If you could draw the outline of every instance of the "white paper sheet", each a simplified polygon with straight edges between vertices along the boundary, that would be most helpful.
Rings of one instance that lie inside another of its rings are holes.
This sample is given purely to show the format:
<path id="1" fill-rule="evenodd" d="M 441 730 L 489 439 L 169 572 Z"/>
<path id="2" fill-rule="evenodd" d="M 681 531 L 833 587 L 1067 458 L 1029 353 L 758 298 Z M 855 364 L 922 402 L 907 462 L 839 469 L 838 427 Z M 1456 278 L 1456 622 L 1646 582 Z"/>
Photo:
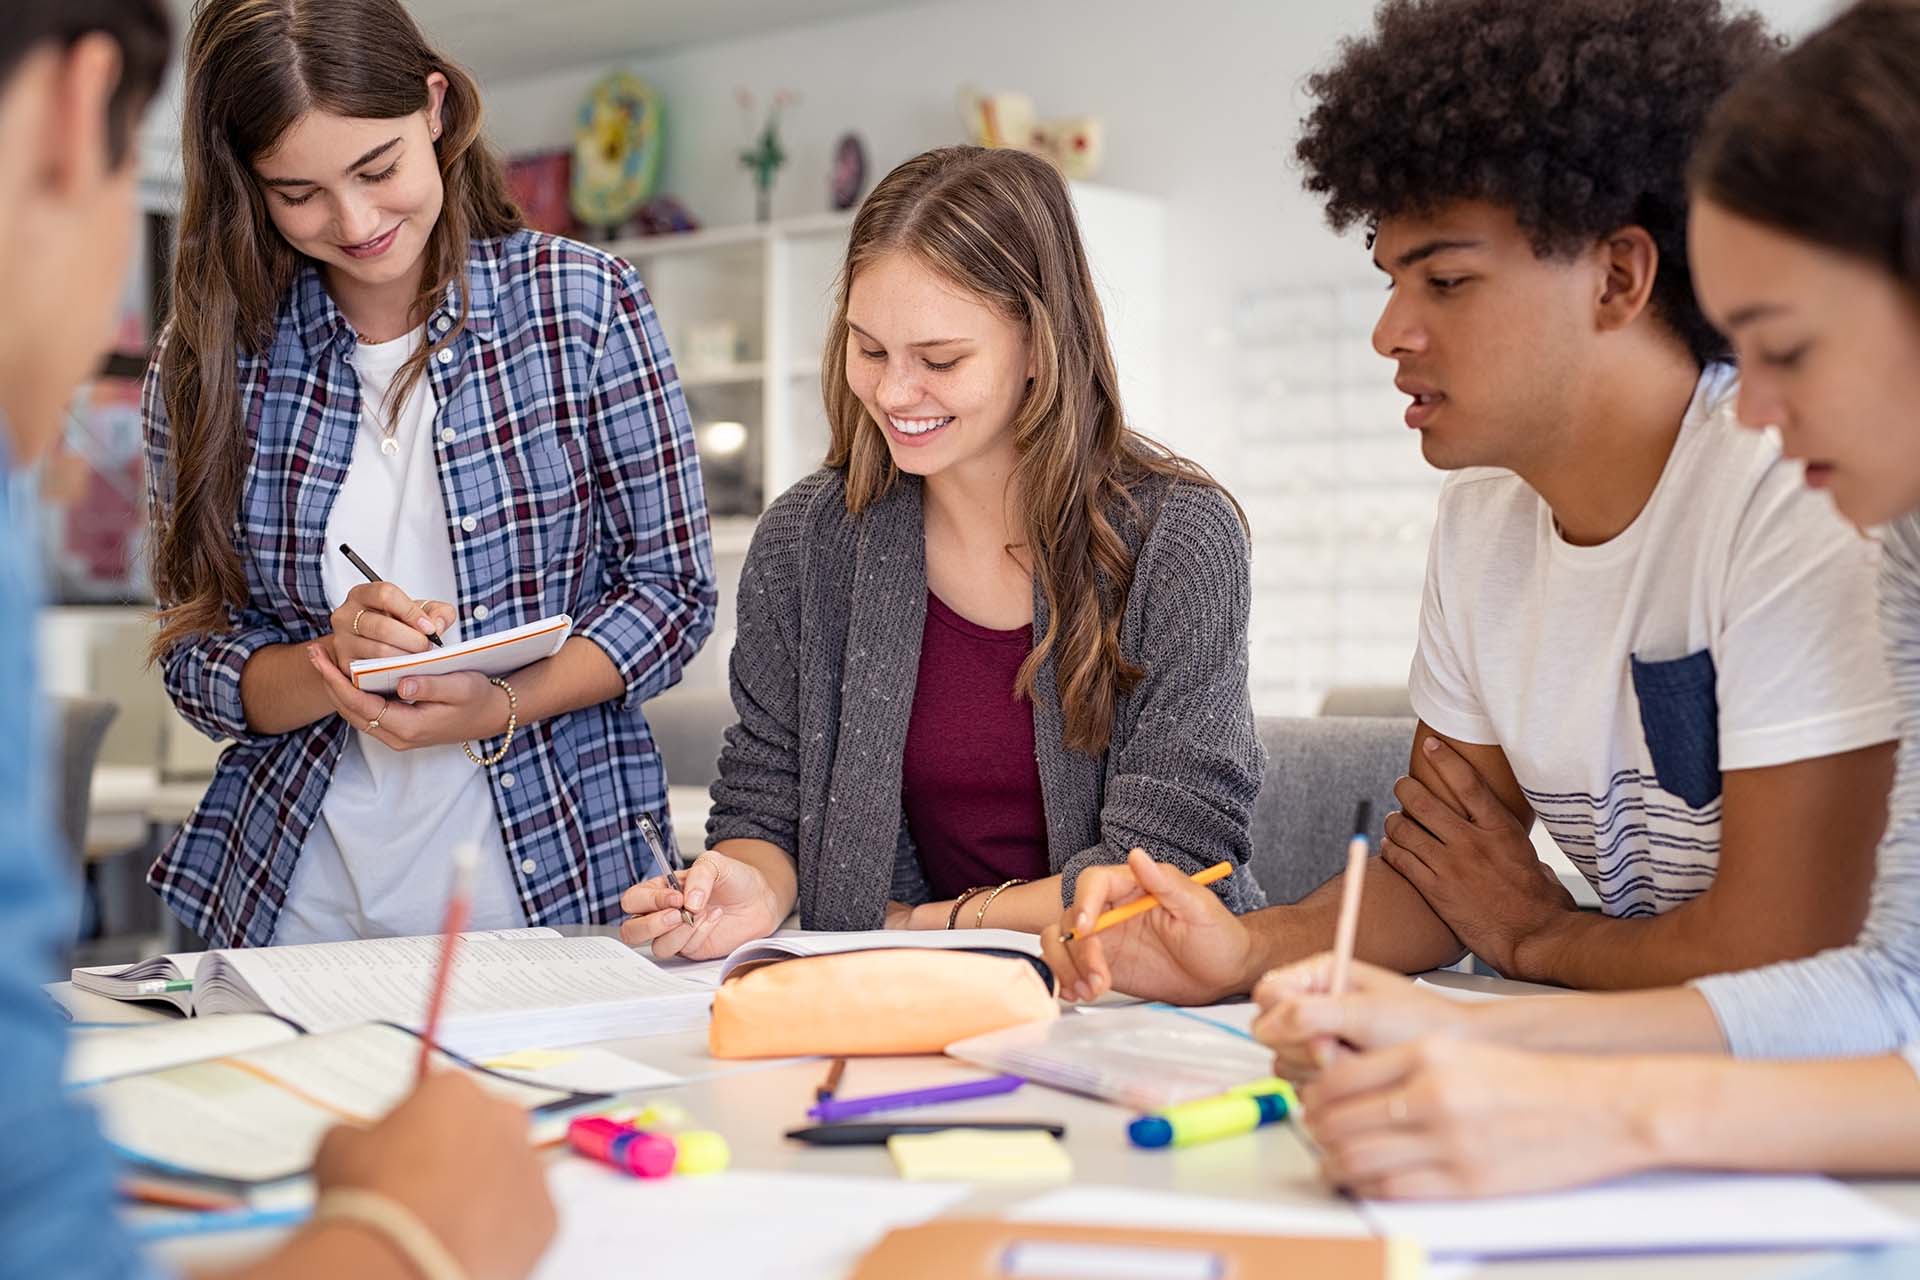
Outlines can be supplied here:
<path id="1" fill-rule="evenodd" d="M 1510 994 L 1498 991 L 1454 986 L 1430 981 L 1422 977 L 1416 977 L 1413 984 L 1425 992 L 1462 1003 L 1481 1003 L 1516 998 Z"/>
<path id="2" fill-rule="evenodd" d="M 1920 1227 L 1834 1180 L 1817 1176 L 1659 1174 L 1634 1177 L 1568 1192 L 1457 1202 L 1367 1202 L 1364 1211 L 1382 1233 L 1414 1237 L 1435 1257 L 1480 1258 L 1618 1255 L 1671 1252 L 1847 1248 L 1920 1239 Z"/>
<path id="3" fill-rule="evenodd" d="M 265 1015 L 226 1015 L 213 1017 L 175 1020 L 102 1029 L 82 1029 L 71 1032 L 65 1070 L 68 1085 L 85 1084 L 251 1050 L 297 1038 L 298 1032 L 287 1022 Z"/>
<path id="4" fill-rule="evenodd" d="M 108 1137 L 121 1149 L 152 1164 L 201 1175 L 249 1181 L 271 1180 L 305 1172 L 324 1132 L 338 1122 L 377 1119 L 397 1104 L 414 1085 L 419 1040 L 393 1027 L 370 1025 L 328 1035 L 304 1037 L 254 1052 L 111 1081 L 79 1094 L 99 1108 Z M 555 1092 L 478 1075 L 473 1078 L 490 1092 L 529 1108 L 558 1099 Z"/>
<path id="5" fill-rule="evenodd" d="M 572 1092 L 614 1094 L 681 1084 L 683 1078 L 600 1046 L 584 1046 L 555 1050 L 527 1050 L 487 1060 L 481 1065 L 521 1081 Z"/>
<path id="6" fill-rule="evenodd" d="M 968 1188 L 942 1184 L 909 1184 L 890 1179 L 745 1172 L 643 1181 L 582 1159 L 568 1158 L 554 1165 L 549 1184 L 560 1215 L 559 1233 L 536 1273 L 537 1280 L 570 1280 L 592 1276 L 724 1277 L 728 1280 L 843 1280 L 862 1254 L 893 1228 L 916 1224 L 945 1212 L 970 1192 Z"/>

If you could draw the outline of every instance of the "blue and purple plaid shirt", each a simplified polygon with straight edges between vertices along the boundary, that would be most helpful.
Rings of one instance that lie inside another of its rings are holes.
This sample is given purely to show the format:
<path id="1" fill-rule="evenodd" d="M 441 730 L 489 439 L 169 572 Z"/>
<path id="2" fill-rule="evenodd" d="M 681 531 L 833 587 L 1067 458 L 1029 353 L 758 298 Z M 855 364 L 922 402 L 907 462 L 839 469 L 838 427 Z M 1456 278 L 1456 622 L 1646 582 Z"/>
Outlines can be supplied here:
<path id="1" fill-rule="evenodd" d="M 627 685 L 625 697 L 523 727 L 505 760 L 487 770 L 524 910 L 533 925 L 616 919 L 618 895 L 651 863 L 637 825 L 644 814 L 667 829 L 664 771 L 640 704 L 674 683 L 713 627 L 716 593 L 704 495 L 687 409 L 649 295 L 629 264 L 572 241 L 525 231 L 472 244 L 465 330 L 429 364 L 442 489 L 450 523 L 463 636 L 500 631 L 564 611 L 612 660 Z M 189 926 L 215 946 L 268 945 L 295 866 L 351 728 L 336 715 L 283 735 L 250 731 L 239 694 L 243 665 L 261 647 L 325 635 L 331 610 L 321 580 L 328 516 L 346 473 L 362 410 L 353 330 L 308 263 L 283 303 L 267 354 L 239 357 L 240 388 L 252 451 L 234 533 L 251 594 L 227 631 L 177 646 L 163 658 L 165 685 L 182 716 L 213 739 L 233 739 L 198 810 L 156 861 L 148 880 Z M 169 424 L 154 372 L 144 396 L 151 507 L 157 520 L 170 508 Z M 453 289 L 427 322 L 436 340 L 460 321 Z"/>

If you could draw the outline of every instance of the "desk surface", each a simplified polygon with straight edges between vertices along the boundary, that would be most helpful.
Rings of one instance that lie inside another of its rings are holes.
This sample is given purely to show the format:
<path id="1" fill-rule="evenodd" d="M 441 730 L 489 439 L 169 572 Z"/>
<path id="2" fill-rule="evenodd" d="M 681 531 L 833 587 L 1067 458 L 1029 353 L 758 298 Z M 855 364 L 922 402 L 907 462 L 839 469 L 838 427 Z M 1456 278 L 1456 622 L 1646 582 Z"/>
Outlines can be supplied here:
<path id="1" fill-rule="evenodd" d="M 1175 1151 L 1149 1152 L 1130 1147 L 1123 1132 L 1129 1112 L 1111 1105 L 1032 1085 L 1009 1095 L 943 1107 L 942 1114 L 1049 1119 L 1065 1124 L 1076 1181 L 1324 1209 L 1342 1204 L 1318 1181 L 1312 1156 L 1292 1125 L 1273 1126 L 1242 1137 Z M 722 1062 L 707 1055 L 703 1031 L 609 1041 L 601 1047 L 686 1078 L 687 1082 L 648 1094 L 675 1099 L 702 1123 L 722 1132 L 734 1150 L 734 1169 L 892 1178 L 894 1166 L 883 1147 L 810 1148 L 785 1141 L 784 1131 L 801 1125 L 824 1068 L 819 1060 L 750 1063 Z M 1506 1280 L 1600 1280 L 1623 1276 L 1657 1280 L 1789 1280 L 1830 1254 L 1770 1254 L 1509 1262 L 1446 1272 Z M 842 1089 L 850 1095 L 914 1087 L 976 1072 L 940 1057 L 852 1059 Z M 160 1255 L 175 1266 L 208 1266 L 244 1258 L 273 1242 L 272 1232 L 249 1232 L 226 1237 L 177 1240 L 163 1247 Z M 81 1019 L 148 1021 L 166 1016 L 88 995 L 59 983 L 52 992 Z M 1920 1181 L 1875 1180 L 1852 1184 L 1895 1211 L 1920 1221 Z M 982 1189 L 952 1210 L 956 1213 L 992 1212 L 1051 1189 Z M 1525 985 L 1439 973 L 1429 977 L 1447 984 L 1518 990 Z M 712 1277 L 726 1276 L 717 1253 Z"/>

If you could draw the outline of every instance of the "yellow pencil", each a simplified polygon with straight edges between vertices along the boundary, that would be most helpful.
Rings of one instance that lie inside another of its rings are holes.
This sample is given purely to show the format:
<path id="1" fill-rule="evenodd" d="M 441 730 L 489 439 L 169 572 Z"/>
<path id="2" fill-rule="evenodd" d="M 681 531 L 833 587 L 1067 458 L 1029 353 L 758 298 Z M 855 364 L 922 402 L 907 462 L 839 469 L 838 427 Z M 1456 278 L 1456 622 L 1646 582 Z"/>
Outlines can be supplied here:
<path id="1" fill-rule="evenodd" d="M 1103 912 L 1085 934 L 1078 935 L 1070 929 L 1062 934 L 1062 942 L 1071 942 L 1078 936 L 1089 937 L 1111 927 L 1132 919 L 1161 905 L 1158 899 L 1150 893 L 1132 902 Z M 1234 868 L 1232 862 L 1222 861 L 1191 875 L 1189 879 L 1200 885 L 1209 885 L 1230 875 Z"/>

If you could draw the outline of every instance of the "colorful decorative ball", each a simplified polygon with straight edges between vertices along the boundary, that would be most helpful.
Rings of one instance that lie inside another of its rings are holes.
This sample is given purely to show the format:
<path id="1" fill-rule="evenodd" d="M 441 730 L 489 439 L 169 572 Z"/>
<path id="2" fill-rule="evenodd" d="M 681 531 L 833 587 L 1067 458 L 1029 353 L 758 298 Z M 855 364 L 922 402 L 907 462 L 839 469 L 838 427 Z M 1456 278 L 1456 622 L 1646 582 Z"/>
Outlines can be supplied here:
<path id="1" fill-rule="evenodd" d="M 571 197 L 572 210 L 584 225 L 610 228 L 624 222 L 649 198 L 656 180 L 664 138 L 661 101 L 655 89 L 628 71 L 612 71 L 593 86 L 582 105 L 576 122 Z"/>

